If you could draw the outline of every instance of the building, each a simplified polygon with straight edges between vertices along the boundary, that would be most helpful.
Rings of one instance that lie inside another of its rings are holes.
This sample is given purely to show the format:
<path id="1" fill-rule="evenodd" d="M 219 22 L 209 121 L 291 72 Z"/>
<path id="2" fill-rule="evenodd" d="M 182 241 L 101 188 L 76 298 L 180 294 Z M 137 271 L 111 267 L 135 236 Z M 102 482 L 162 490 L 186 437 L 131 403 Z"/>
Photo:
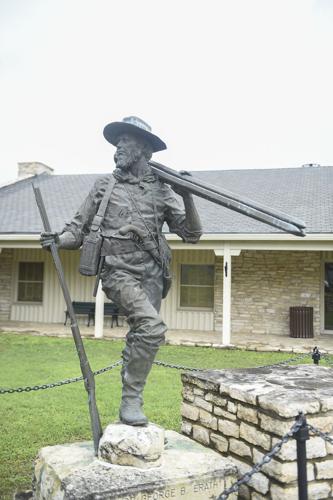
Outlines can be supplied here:
<path id="1" fill-rule="evenodd" d="M 198 245 L 185 244 L 174 234 L 166 234 L 173 252 L 173 286 L 162 306 L 162 314 L 170 329 L 188 329 L 212 331 L 221 331 L 221 342 L 229 344 L 233 333 L 289 335 L 289 306 L 312 306 L 314 311 L 314 334 L 333 333 L 333 167 L 307 165 L 300 168 L 194 172 L 195 176 L 305 221 L 307 234 L 305 238 L 283 233 L 267 225 L 199 198 L 195 199 L 203 222 L 204 234 Z M 41 188 L 53 230 L 61 231 L 65 221 L 69 221 L 99 175 L 52 175 L 52 170 L 42 164 L 20 164 L 21 179 L 0 188 L 0 320 L 47 322 L 63 322 L 65 306 L 50 254 L 40 249 L 39 238 L 42 226 L 34 198 L 31 183 L 36 183 Z M 86 278 L 78 274 L 79 251 L 60 251 L 72 300 L 91 301 L 95 278 Z M 103 300 L 103 292 L 99 291 L 97 298 L 99 307 Z"/>

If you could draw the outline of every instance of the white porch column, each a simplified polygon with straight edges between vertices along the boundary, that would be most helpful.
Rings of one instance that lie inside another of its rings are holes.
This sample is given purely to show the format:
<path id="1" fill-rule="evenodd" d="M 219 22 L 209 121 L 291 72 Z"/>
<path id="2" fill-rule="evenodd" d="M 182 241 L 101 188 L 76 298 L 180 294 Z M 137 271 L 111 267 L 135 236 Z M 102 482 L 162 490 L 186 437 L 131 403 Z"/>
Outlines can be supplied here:
<path id="1" fill-rule="evenodd" d="M 102 289 L 102 284 L 100 280 L 96 297 L 95 312 L 95 327 L 94 334 L 95 338 L 103 338 L 104 318 L 104 301 L 105 295 Z"/>
<path id="2" fill-rule="evenodd" d="M 229 345 L 231 340 L 231 273 L 232 269 L 231 264 L 231 252 L 229 243 L 225 243 L 224 248 L 223 273 L 223 317 L 222 340 L 222 345 Z"/>
<path id="3" fill-rule="evenodd" d="M 239 256 L 241 252 L 241 248 L 231 248 L 230 242 L 225 241 L 222 248 L 217 249 L 213 250 L 216 256 L 223 256 L 223 293 L 222 316 L 222 345 L 230 345 L 231 341 L 231 292 L 232 260 L 232 256 Z"/>

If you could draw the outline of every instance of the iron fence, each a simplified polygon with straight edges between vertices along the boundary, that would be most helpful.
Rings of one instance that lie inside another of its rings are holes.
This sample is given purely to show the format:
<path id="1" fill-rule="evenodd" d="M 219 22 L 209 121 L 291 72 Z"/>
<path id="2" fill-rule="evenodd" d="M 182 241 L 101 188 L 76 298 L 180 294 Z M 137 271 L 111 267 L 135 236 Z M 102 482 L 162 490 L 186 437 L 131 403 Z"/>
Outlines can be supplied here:
<path id="1" fill-rule="evenodd" d="M 307 423 L 305 415 L 301 412 L 297 417 L 295 422 L 288 432 L 279 440 L 269 452 L 264 455 L 262 459 L 253 466 L 251 470 L 246 473 L 242 476 L 234 483 L 220 494 L 217 500 L 226 500 L 230 494 L 238 491 L 241 485 L 248 483 L 251 479 L 253 475 L 257 473 L 262 469 L 264 465 L 270 462 L 274 456 L 278 454 L 284 444 L 291 439 L 296 439 L 297 447 L 297 464 L 298 496 L 299 500 L 308 500 L 307 462 L 306 447 L 306 441 L 310 438 L 310 434 L 319 436 L 319 437 L 333 445 L 333 437 L 314 426 Z"/>
<path id="2" fill-rule="evenodd" d="M 10 388 L 0 387 L 0 395 L 35 391 L 49 389 L 77 382 L 83 381 L 83 375 L 75 377 L 69 378 L 59 381 L 37 385 L 20 387 Z M 198 372 L 206 370 L 208 368 L 198 367 L 190 367 L 185 365 L 170 363 L 162 361 L 154 361 L 154 365 L 178 370 Z M 267 368 L 286 365 L 303 360 L 314 354 L 309 353 L 305 353 L 274 364 L 262 365 L 255 368 Z M 92 373 L 96 376 L 111 370 L 118 366 L 122 365 L 123 361 L 121 359 L 111 364 Z M 322 355 L 325 360 L 333 367 L 333 362 L 328 359 L 326 355 Z"/>
<path id="3" fill-rule="evenodd" d="M 318 436 L 333 445 L 333 437 L 314 426 L 307 423 L 305 415 L 300 412 L 290 430 L 273 446 L 271 450 L 264 455 L 260 461 L 253 465 L 253 467 L 219 495 L 217 500 L 226 500 L 230 494 L 238 492 L 239 488 L 244 484 L 249 483 L 253 475 L 261 471 L 263 467 L 271 461 L 280 451 L 283 445 L 292 439 L 296 439 L 297 445 L 297 459 L 298 481 L 299 500 L 308 500 L 307 481 L 307 469 L 306 442 L 309 438 L 310 434 Z M 314 364 L 318 365 L 321 359 L 325 361 L 328 365 L 333 368 L 333 360 L 329 354 L 321 354 L 316 345 L 311 353 L 301 354 L 274 364 L 264 365 L 256 368 L 269 368 L 279 366 L 284 366 L 311 357 Z M 72 383 L 83 381 L 83 376 L 79 376 L 47 384 L 12 388 L 0 388 L 0 394 L 9 394 L 36 391 L 58 387 Z M 202 371 L 206 368 L 191 367 L 184 365 L 168 363 L 163 361 L 154 361 L 155 365 L 162 367 L 186 371 Z M 120 359 L 112 364 L 93 372 L 95 376 L 102 374 L 122 365 L 123 361 Z"/>

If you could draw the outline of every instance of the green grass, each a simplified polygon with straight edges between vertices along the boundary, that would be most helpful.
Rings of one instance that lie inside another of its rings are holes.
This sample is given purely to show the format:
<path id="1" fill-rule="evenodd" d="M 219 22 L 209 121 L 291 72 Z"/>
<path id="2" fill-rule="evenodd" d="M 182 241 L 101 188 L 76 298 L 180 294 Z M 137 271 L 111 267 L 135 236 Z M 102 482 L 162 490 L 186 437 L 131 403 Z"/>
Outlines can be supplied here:
<path id="1" fill-rule="evenodd" d="M 41 447 L 48 445 L 91 439 L 86 393 L 82 382 L 51 389 L 24 393 L 0 395 L 0 499 L 10 499 L 15 490 L 30 489 L 34 458 Z M 72 339 L 65 339 L 24 335 L 0 334 L 0 387 L 16 387 L 48 383 L 80 375 L 80 371 L 76 351 Z M 224 350 L 209 348 L 165 346 L 160 349 L 157 359 L 171 363 L 203 368 L 223 368 L 250 367 L 273 363 L 289 358 L 291 354 L 249 352 L 237 350 Z M 181 383 L 180 378 L 180 371 L 155 366 L 150 374 L 145 393 L 145 411 L 150 420 L 169 429 L 180 430 Z M 120 367 L 96 377 L 96 389 L 98 406 L 103 427 L 117 419 L 120 396 Z M 84 341 L 89 360 L 94 371 L 120 359 L 123 341 L 89 340 Z"/>

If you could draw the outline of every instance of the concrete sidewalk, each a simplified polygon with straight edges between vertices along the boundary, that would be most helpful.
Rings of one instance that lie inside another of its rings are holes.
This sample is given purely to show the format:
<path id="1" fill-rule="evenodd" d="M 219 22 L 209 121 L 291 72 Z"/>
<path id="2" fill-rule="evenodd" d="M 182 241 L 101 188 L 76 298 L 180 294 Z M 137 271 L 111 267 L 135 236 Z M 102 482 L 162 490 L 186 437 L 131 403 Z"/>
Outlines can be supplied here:
<path id="1" fill-rule="evenodd" d="M 291 338 L 287 335 L 284 336 L 259 334 L 255 335 L 247 335 L 234 333 L 231 338 L 232 346 L 222 346 L 221 341 L 222 336 L 221 332 L 211 331 L 183 330 L 170 330 L 167 332 L 166 343 L 172 345 L 202 346 L 220 348 L 238 348 L 257 351 L 275 351 L 301 353 L 311 352 L 314 346 L 318 346 L 320 351 L 333 354 L 333 335 L 324 335 L 311 339 L 299 339 Z M 65 326 L 59 323 L 42 323 L 32 322 L 4 321 L 0 323 L 0 332 L 29 333 L 36 335 L 63 337 L 71 337 L 71 330 L 69 325 Z M 108 340 L 117 339 L 124 339 L 127 330 L 126 325 L 112 328 L 108 327 L 104 327 L 104 339 Z M 94 326 L 88 327 L 84 325 L 80 325 L 80 331 L 83 338 L 94 338 Z"/>

